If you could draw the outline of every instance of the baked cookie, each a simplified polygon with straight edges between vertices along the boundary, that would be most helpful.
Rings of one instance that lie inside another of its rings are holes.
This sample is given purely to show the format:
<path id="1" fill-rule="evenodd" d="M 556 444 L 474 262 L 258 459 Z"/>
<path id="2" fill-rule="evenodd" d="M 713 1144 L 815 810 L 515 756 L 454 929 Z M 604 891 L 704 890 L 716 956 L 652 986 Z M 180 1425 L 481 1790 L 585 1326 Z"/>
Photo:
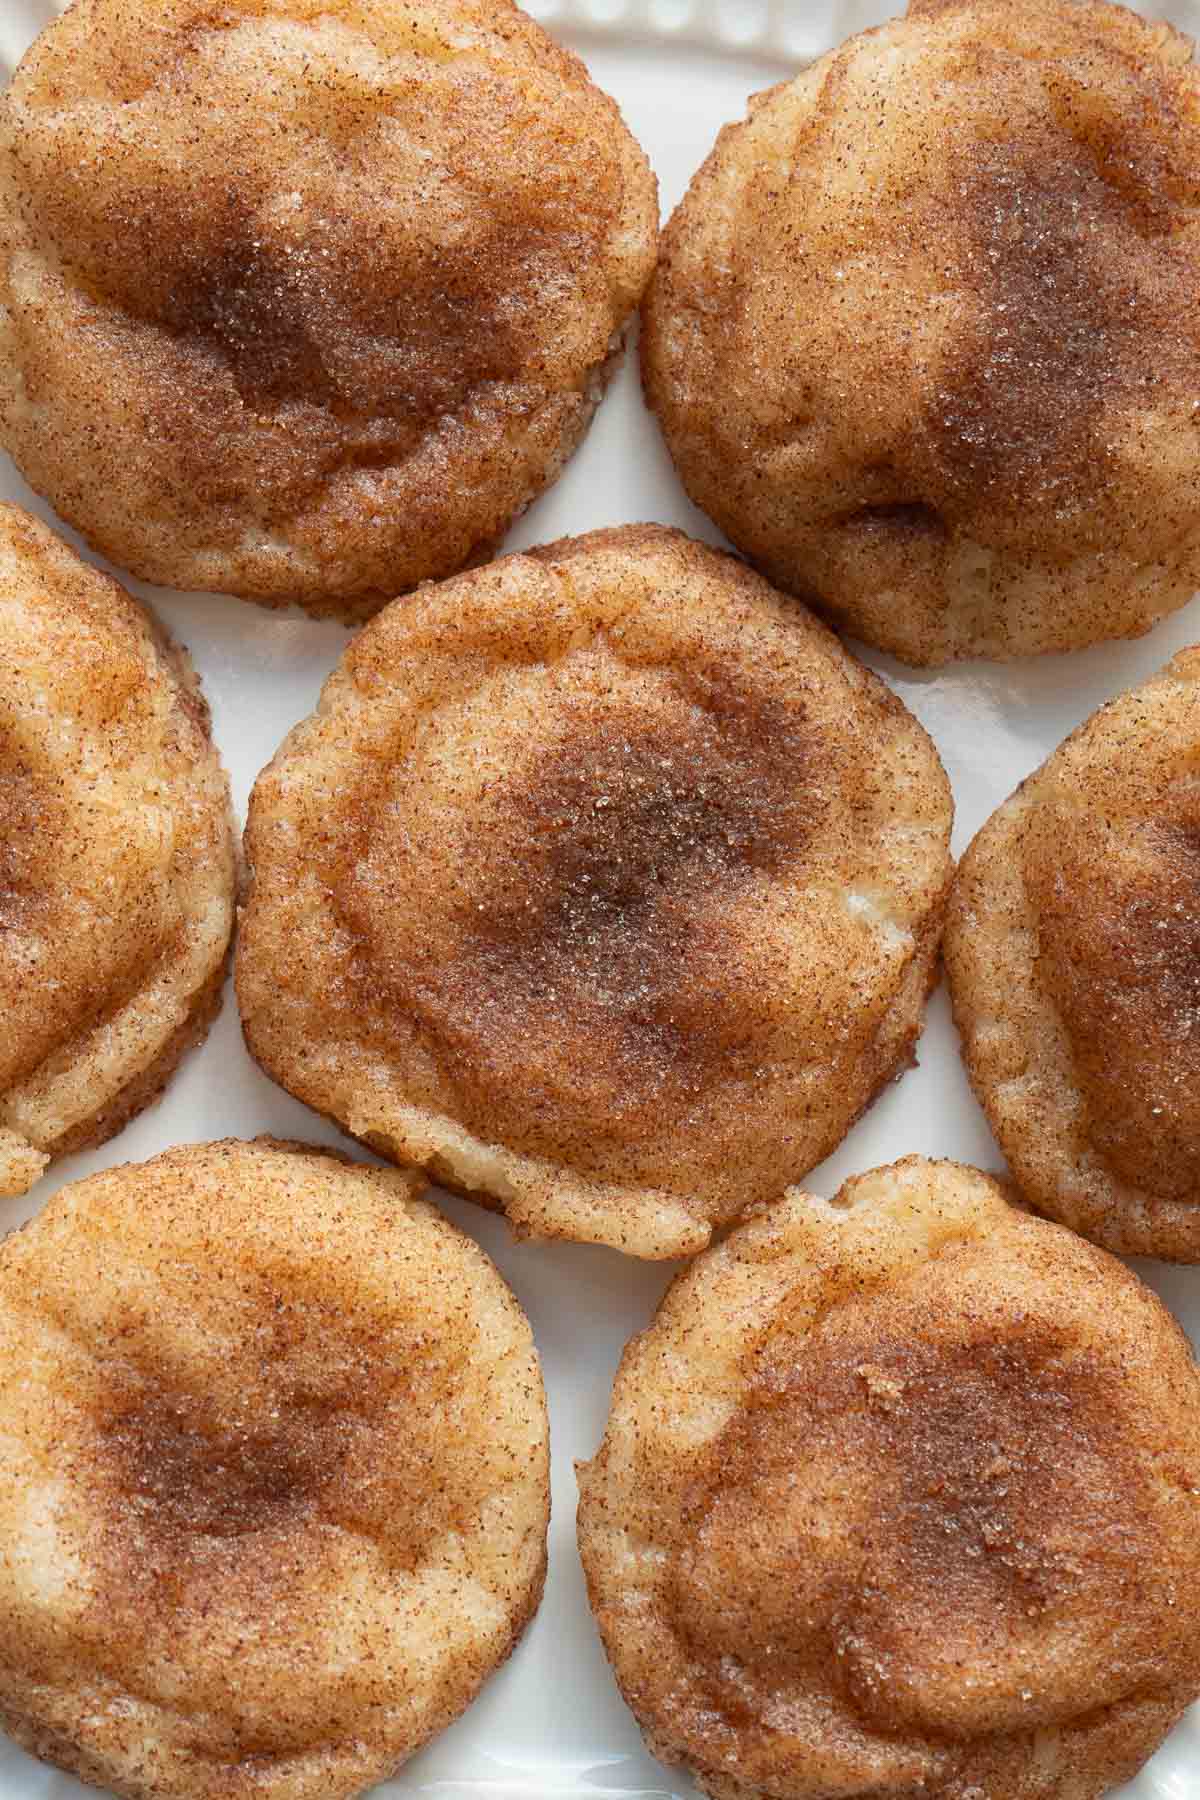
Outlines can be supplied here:
<path id="1" fill-rule="evenodd" d="M 506 0 L 155 0 L 77 0 L 29 50 L 0 106 L 0 437 L 29 481 L 103 554 L 148 580 L 359 620 L 395 594 L 488 557 L 514 517 L 555 477 L 587 427 L 655 258 L 656 182 L 612 101 L 591 85 L 583 65 Z"/>
<path id="2" fill-rule="evenodd" d="M 1116 1252 L 1200 1262 L 1200 794 L 1195 777 L 1200 750 L 1200 649 L 1180 652 L 1159 675 L 1100 708 L 992 815 L 964 856 L 955 882 L 947 931 L 945 963 L 969 1076 L 1023 1195 L 1033 1206 Z"/>
<path id="3" fill-rule="evenodd" d="M 689 1767 L 704 1792 L 720 1800 L 1092 1800 L 1141 1766 L 1200 1688 L 1200 1378 L 1183 1333 L 1155 1296 L 1122 1265 L 1066 1231 L 1010 1207 L 998 1183 L 965 1166 L 912 1158 L 847 1183 L 831 1203 L 794 1190 L 704 1256 L 672 1286 L 652 1326 L 626 1348 L 600 1453 L 580 1471 L 579 1539 L 593 1608 L 618 1681 L 655 1755 Z"/>
<path id="4" fill-rule="evenodd" d="M 906 17 L 864 33 L 752 102 L 748 120 L 725 129 L 670 224 L 644 311 L 643 368 L 647 392 L 688 492 L 773 581 L 817 606 L 842 628 L 912 664 L 1059 651 L 1143 632 L 1200 586 L 1200 81 L 1187 38 L 1099 0 L 913 0 Z"/>
<path id="5" fill-rule="evenodd" d="M 131 1800 L 343 1800 L 377 1782 L 462 1711 L 515 1643 L 541 1597 L 548 1512 L 547 1426 L 541 1380 L 527 1320 L 484 1252 L 418 1197 L 422 1181 L 296 1147 L 262 1142 L 194 1146 L 74 1184 L 0 1250 L 0 1722 L 27 1749 Z"/>
<path id="6" fill-rule="evenodd" d="M 934 747 L 902 703 L 818 624 L 737 562 L 660 526 L 603 531 L 499 562 L 387 609 L 349 648 L 313 716 L 295 729 L 254 788 L 246 838 L 250 880 L 236 973 L 248 1047 L 270 1076 L 385 1156 L 423 1166 L 441 1183 L 502 1208 L 521 1234 L 602 1242 L 648 1258 L 688 1254 L 705 1246 L 713 1230 L 828 1155 L 880 1087 L 909 1063 L 934 973 L 949 874 L 950 792 Z"/>
<path id="7" fill-rule="evenodd" d="M 218 1009 L 234 915 L 236 855 L 227 782 L 210 738 L 208 712 L 188 661 L 142 607 L 110 579 L 85 563 L 39 521 L 13 506 L 0 506 L 0 1197 L 25 1193 L 52 1157 L 102 1143 L 156 1097 L 186 1050 L 204 1037 Z"/>

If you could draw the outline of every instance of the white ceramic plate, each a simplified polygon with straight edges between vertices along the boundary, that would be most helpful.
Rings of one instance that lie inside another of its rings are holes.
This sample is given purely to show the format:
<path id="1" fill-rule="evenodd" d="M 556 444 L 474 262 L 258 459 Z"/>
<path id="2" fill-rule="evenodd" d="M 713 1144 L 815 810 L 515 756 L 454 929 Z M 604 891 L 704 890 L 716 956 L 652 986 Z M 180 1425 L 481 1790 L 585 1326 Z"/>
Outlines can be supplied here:
<path id="1" fill-rule="evenodd" d="M 550 1576 L 542 1610 L 519 1650 L 462 1720 L 379 1794 L 499 1800 L 669 1800 L 694 1793 L 688 1781 L 649 1758 L 613 1684 L 591 1623 L 574 1545 L 575 1459 L 591 1456 L 602 1433 L 613 1371 L 625 1340 L 646 1323 L 672 1271 L 590 1247 L 515 1245 L 501 1220 L 450 1198 L 446 1209 L 492 1253 L 532 1317 L 550 1394 L 554 1483 Z M 880 0 L 536 0 L 531 9 L 586 58 L 597 81 L 616 97 L 659 174 L 664 213 L 674 206 L 723 123 L 742 114 L 746 96 L 895 8 Z M 1177 648 L 1200 639 L 1200 599 L 1139 642 L 1013 666 L 961 665 L 944 674 L 918 675 L 873 654 L 868 656 L 928 727 L 949 770 L 957 804 L 956 852 L 1017 783 L 1096 705 L 1160 667 Z M 253 780 L 290 726 L 309 711 L 348 637 L 341 628 L 219 597 L 173 594 L 138 587 L 196 658 L 241 815 Z M 59 1185 L 101 1166 L 148 1156 L 175 1143 L 264 1132 L 337 1143 L 337 1132 L 264 1080 L 244 1052 L 232 994 L 207 1044 L 187 1062 L 162 1101 L 101 1151 L 59 1164 L 28 1203 L 0 1203 L 0 1231 L 19 1223 Z M 554 490 L 531 510 L 508 541 L 512 549 L 601 525 L 660 519 L 717 542 L 720 536 L 683 496 L 640 395 L 632 362 L 617 379 L 585 443 Z M 943 991 L 934 997 L 919 1067 L 890 1089 L 806 1185 L 830 1195 L 846 1176 L 915 1151 L 999 1167 L 1001 1159 L 965 1081 Z M 1200 1794 L 1200 1707 L 1123 1793 L 1125 1800 L 1195 1800 Z M 6 1746 L 0 1747 L 0 1795 L 5 1800 L 81 1800 L 90 1790 Z M 5 79 L 23 50 L 57 9 L 54 0 L 0 0 L 0 71 Z M 1141 1270 L 1200 1341 L 1200 1271 L 1143 1263 Z M 0 497 L 18 500 L 56 522 L 0 455 Z M 1175 0 L 1165 11 L 1177 25 L 1200 34 L 1200 0 Z"/>

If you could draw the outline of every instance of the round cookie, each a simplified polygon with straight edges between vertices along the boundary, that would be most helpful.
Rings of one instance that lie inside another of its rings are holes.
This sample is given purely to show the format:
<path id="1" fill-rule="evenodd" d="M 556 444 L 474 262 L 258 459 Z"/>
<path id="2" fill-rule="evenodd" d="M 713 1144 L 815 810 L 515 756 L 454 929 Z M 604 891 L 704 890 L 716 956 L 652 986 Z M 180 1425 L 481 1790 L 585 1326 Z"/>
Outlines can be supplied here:
<path id="1" fill-rule="evenodd" d="M 246 840 L 250 878 L 236 975 L 248 1047 L 270 1076 L 386 1157 L 423 1166 L 441 1183 L 502 1208 L 521 1234 L 603 1242 L 646 1258 L 700 1250 L 713 1230 L 828 1155 L 880 1087 L 909 1063 L 934 973 L 949 874 L 950 791 L 932 743 L 901 702 L 812 619 L 734 560 L 658 526 L 610 530 L 514 556 L 389 608 L 354 642 L 325 688 L 317 713 L 294 730 L 252 794 Z"/>
<path id="2" fill-rule="evenodd" d="M 186 1050 L 203 1038 L 219 1007 L 234 916 L 236 855 L 227 782 L 210 738 L 208 712 L 191 666 L 144 609 L 113 581 L 85 563 L 39 521 L 13 506 L 0 508 L 0 1196 L 24 1194 L 51 1158 L 102 1143 L 156 1097 Z"/>
<path id="3" fill-rule="evenodd" d="M 389 597 L 488 557 L 514 517 L 553 479 L 585 431 L 654 262 L 658 218 L 655 180 L 611 99 L 510 0 L 160 0 L 77 0 L 30 49 L 0 105 L 0 437 L 29 481 L 103 554 L 151 582 L 220 591 L 352 620 L 366 617 Z"/>
<path id="4" fill-rule="evenodd" d="M 952 999 L 970 1079 L 1021 1190 L 1031 1205 L 1118 1253 L 1200 1263 L 1200 796 L 1195 779 L 1200 740 L 1200 649 L 1182 651 L 1155 677 L 1107 704 L 1076 730 L 988 820 L 961 861 L 952 896 L 944 951 Z"/>
<path id="5" fill-rule="evenodd" d="M 463 1710 L 515 1643 L 541 1597 L 548 1516 L 547 1424 L 541 1380 L 527 1319 L 483 1251 L 419 1198 L 420 1179 L 262 1140 L 189 1147 L 67 1187 L 0 1254 L 0 1722 L 26 1748 L 130 1800 L 338 1800 L 376 1783 Z"/>
<path id="6" fill-rule="evenodd" d="M 1122 1265 L 1068 1232 L 1010 1207 L 998 1183 L 967 1167 L 912 1158 L 847 1183 L 831 1203 L 793 1189 L 678 1277 L 651 1327 L 626 1348 L 600 1453 L 580 1471 L 579 1539 L 593 1608 L 618 1681 L 655 1755 L 685 1764 L 714 1800 L 1092 1800 L 1141 1766 L 1200 1688 L 1200 1377 L 1182 1332 L 1155 1296 Z"/>
<path id="7" fill-rule="evenodd" d="M 862 34 L 752 102 L 748 119 L 725 129 L 666 230 L 659 270 L 645 300 L 642 348 L 645 388 L 688 492 L 765 574 L 856 636 L 915 665 L 1066 650 L 1143 632 L 1200 585 L 1200 211 L 1200 82 L 1187 38 L 1099 0 L 913 0 L 906 17 Z"/>

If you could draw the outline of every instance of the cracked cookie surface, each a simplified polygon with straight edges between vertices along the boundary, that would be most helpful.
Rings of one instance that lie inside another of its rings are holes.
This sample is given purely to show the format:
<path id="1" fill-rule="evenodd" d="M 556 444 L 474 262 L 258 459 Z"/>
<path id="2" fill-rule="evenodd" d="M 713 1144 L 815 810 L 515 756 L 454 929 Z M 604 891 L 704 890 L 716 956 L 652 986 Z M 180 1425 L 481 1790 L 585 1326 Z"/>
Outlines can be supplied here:
<path id="1" fill-rule="evenodd" d="M 1019 1186 L 1031 1205 L 1118 1253 L 1200 1262 L 1200 933 L 1200 804 L 1195 777 L 1200 746 L 1200 651 L 1189 648 L 1153 677 L 1097 710 L 994 813 L 965 853 L 955 880 L 947 922 L 946 967 L 968 1073 Z"/>
<path id="2" fill-rule="evenodd" d="M 427 590 L 373 620 L 326 685 L 318 711 L 294 731 L 254 788 L 246 837 L 250 879 L 236 977 L 250 1051 L 277 1081 L 379 1151 L 503 1209 L 520 1233 L 604 1242 L 643 1256 L 678 1255 L 827 1155 L 882 1086 L 909 1063 L 933 977 L 949 870 L 950 791 L 932 743 L 900 702 L 812 619 L 734 560 L 660 527 L 629 527 L 562 542 Z"/>
<path id="3" fill-rule="evenodd" d="M 343 1800 L 378 1781 L 462 1711 L 520 1635 L 542 1593 L 548 1509 L 547 1428 L 541 1380 L 528 1322 L 487 1256 L 421 1198 L 420 1178 L 354 1165 L 339 1157 L 265 1141 L 188 1147 L 69 1186 L 0 1253 L 0 1720 L 22 1746 L 130 1800 Z"/>
<path id="4" fill-rule="evenodd" d="M 111 579 L 85 563 L 37 519 L 13 506 L 0 507 L 0 1196 L 25 1193 L 51 1158 L 102 1143 L 156 1097 L 184 1053 L 205 1036 L 219 1004 L 234 916 L 236 861 L 228 783 L 211 740 L 208 711 L 190 664 L 145 609 Z"/>
<path id="5" fill-rule="evenodd" d="M 913 0 L 906 16 L 852 38 L 788 82 L 755 97 L 745 122 L 726 127 L 664 233 L 662 257 L 645 302 L 642 354 L 646 390 L 688 492 L 765 574 L 852 634 L 915 665 L 1065 650 L 1143 632 L 1200 585 L 1200 448 L 1195 397 L 1200 385 L 1200 84 L 1189 41 L 1169 27 L 1093 0 Z"/>
<path id="6" fill-rule="evenodd" d="M 913 1158 L 849 1181 L 831 1203 L 793 1190 L 696 1261 L 672 1286 L 653 1324 L 626 1348 L 600 1453 L 580 1471 L 579 1536 L 592 1606 L 618 1682 L 656 1755 L 686 1765 L 714 1800 L 983 1800 L 1092 1800 L 1139 1768 L 1200 1689 L 1200 1630 L 1187 1598 L 1200 1574 L 1200 1376 L 1183 1333 L 1155 1296 L 1116 1260 L 1065 1230 L 1011 1207 L 1000 1184 L 970 1168 Z"/>
<path id="7" fill-rule="evenodd" d="M 590 83 L 582 64 L 507 0 L 426 0 L 411 8 L 373 0 L 171 0 L 148 11 L 134 0 L 78 0 L 29 50 L 0 106 L 0 435 L 25 475 L 99 551 L 143 578 L 178 588 L 205 588 L 349 619 L 364 618 L 390 597 L 489 556 L 513 517 L 553 478 L 585 430 L 653 264 L 658 227 L 655 180 L 613 103 Z"/>

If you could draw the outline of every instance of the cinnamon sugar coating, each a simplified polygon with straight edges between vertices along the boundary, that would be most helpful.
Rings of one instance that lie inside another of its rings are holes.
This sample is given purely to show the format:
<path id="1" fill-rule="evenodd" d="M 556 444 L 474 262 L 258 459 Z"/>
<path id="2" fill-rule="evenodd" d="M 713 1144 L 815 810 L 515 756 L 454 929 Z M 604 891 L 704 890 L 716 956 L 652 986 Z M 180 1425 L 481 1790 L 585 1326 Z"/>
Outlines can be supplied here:
<path id="1" fill-rule="evenodd" d="M 419 1178 L 357 1166 L 333 1155 L 262 1141 L 194 1146 L 74 1184 L 0 1251 L 0 1721 L 24 1747 L 129 1800 L 345 1800 L 376 1782 L 460 1713 L 515 1642 L 539 1602 L 545 1564 L 548 1482 L 545 1403 L 528 1321 L 485 1254 L 421 1199 Z"/>
<path id="2" fill-rule="evenodd" d="M 964 1166 L 912 1158 L 849 1182 L 829 1204 L 794 1189 L 693 1264 L 672 1286 L 652 1326 L 626 1348 L 601 1451 L 580 1473 L 579 1537 L 591 1602 L 618 1682 L 656 1755 L 685 1765 L 715 1800 L 1092 1800 L 1139 1768 L 1200 1689 L 1200 1624 L 1190 1600 L 1200 1575 L 1200 1378 L 1184 1335 L 1158 1299 L 1118 1262 L 1070 1233 L 1010 1207 L 998 1183 Z"/>
<path id="3" fill-rule="evenodd" d="M 82 561 L 38 520 L 16 507 L 0 508 L 0 1196 L 25 1193 L 52 1157 L 101 1143 L 155 1098 L 185 1051 L 204 1036 L 219 1005 L 234 914 L 236 856 L 227 781 L 211 741 L 208 712 L 190 665 L 143 608 L 113 581 Z"/>
<path id="4" fill-rule="evenodd" d="M 689 493 L 774 582 L 820 608 L 840 627 L 912 664 L 1065 650 L 1143 632 L 1200 585 L 1200 82 L 1187 38 L 1101 0 L 913 0 L 905 17 L 858 36 L 752 102 L 748 120 L 725 129 L 665 232 L 661 263 L 644 305 L 643 368 L 647 394 Z"/>
<path id="5" fill-rule="evenodd" d="M 945 951 L 952 998 L 971 1080 L 1020 1187 L 1030 1203 L 1116 1252 L 1200 1262 L 1200 796 L 1195 785 L 1200 738 L 1200 650 L 1181 651 L 1158 675 L 1100 708 L 989 819 L 962 860 L 952 899 Z"/>
<path id="6" fill-rule="evenodd" d="M 903 705 L 823 628 L 738 563 L 663 527 L 628 527 L 561 542 L 429 589 L 371 622 L 327 684 L 317 713 L 293 731 L 252 795 L 246 842 L 250 877 L 236 978 L 248 1046 L 272 1078 L 382 1153 L 505 1211 L 519 1233 L 602 1242 L 651 1258 L 695 1252 L 726 1221 L 826 1156 L 883 1084 L 909 1063 L 934 970 L 949 872 L 950 791 L 932 744 Z"/>
<path id="7" fill-rule="evenodd" d="M 518 511 L 552 480 L 584 432 L 655 259 L 656 183 L 613 103 L 590 83 L 584 67 L 508 0 L 155 0 L 78 0 L 29 50 L 0 106 L 0 436 L 27 478 L 103 553 L 145 579 L 358 620 L 416 584 L 488 557 Z"/>

